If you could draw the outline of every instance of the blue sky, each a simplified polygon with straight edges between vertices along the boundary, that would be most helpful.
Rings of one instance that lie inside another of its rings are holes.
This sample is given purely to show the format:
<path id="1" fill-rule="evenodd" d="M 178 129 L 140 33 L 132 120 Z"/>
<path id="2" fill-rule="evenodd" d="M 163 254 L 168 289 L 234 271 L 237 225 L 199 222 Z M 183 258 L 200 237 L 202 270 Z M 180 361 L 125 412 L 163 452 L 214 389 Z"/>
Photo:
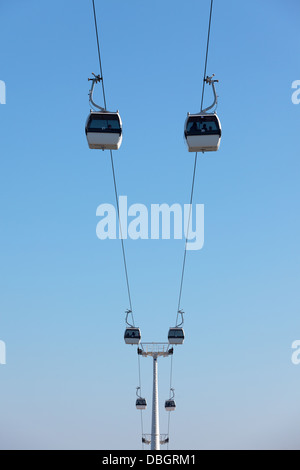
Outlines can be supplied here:
<path id="1" fill-rule="evenodd" d="M 136 351 L 123 342 L 124 312 L 128 305 L 120 241 L 99 241 L 96 236 L 96 209 L 100 203 L 115 203 L 109 153 L 88 150 L 83 127 L 89 111 L 87 77 L 99 71 L 91 1 L 1 2 L 1 26 L 0 79 L 7 83 L 7 105 L 0 105 L 1 153 L 0 165 L 1 255 L 0 337 L 7 345 L 7 366 L 0 366 L 0 448 L 140 449 L 140 416 L 134 405 L 138 376 Z M 171 418 L 170 449 L 299 448 L 299 404 L 300 368 L 291 364 L 291 342 L 300 338 L 299 295 L 299 130 L 300 106 L 292 105 L 292 81 L 300 79 L 297 53 L 300 5 L 296 0 L 238 2 L 215 0 L 208 68 L 220 80 L 218 113 L 222 123 L 223 133 L 220 151 L 198 158 L 194 203 L 205 204 L 205 245 L 201 251 L 188 253 L 182 303 L 186 316 L 186 343 L 175 351 L 173 380 L 178 408 Z M 128 203 L 188 203 L 194 157 L 187 152 L 183 138 L 183 125 L 187 112 L 199 111 L 210 0 L 96 1 L 108 108 L 120 110 L 125 128 L 122 148 L 114 154 L 119 193 L 128 196 Z M 126 249 L 135 318 L 145 341 L 165 341 L 176 314 L 184 242 L 179 240 L 127 240 Z M 159 364 L 161 432 L 167 432 L 167 417 L 162 405 L 169 392 L 169 361 L 163 358 Z M 152 360 L 142 359 L 142 392 L 151 403 Z M 144 414 L 144 431 L 150 433 L 151 409 Z M 204 100 L 210 104 L 209 89 Z"/>

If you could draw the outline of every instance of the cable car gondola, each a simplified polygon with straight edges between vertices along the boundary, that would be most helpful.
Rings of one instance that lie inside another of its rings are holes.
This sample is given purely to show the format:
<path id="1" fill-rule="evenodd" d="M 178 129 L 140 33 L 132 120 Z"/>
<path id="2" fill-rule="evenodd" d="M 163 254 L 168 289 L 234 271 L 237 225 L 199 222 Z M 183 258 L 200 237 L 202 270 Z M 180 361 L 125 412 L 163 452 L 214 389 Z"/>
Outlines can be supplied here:
<path id="1" fill-rule="evenodd" d="M 216 114 L 201 113 L 196 115 L 188 115 L 185 126 L 185 136 L 187 143 L 189 152 L 199 152 L 218 151 L 221 139 L 221 122 Z"/>
<path id="2" fill-rule="evenodd" d="M 145 410 L 147 408 L 147 404 L 146 399 L 142 398 L 137 398 L 136 403 L 136 408 L 139 410 Z"/>
<path id="3" fill-rule="evenodd" d="M 176 404 L 174 400 L 166 400 L 165 403 L 165 407 L 166 411 L 175 411 L 176 407 Z"/>
<path id="4" fill-rule="evenodd" d="M 141 397 L 138 393 L 138 390 L 140 390 L 140 387 L 137 387 L 137 393 L 136 391 L 137 396 L 136 403 L 136 408 L 139 410 L 145 410 L 147 407 L 147 403 L 146 399 Z"/>
<path id="5" fill-rule="evenodd" d="M 217 103 L 217 97 L 214 83 L 218 80 L 213 80 L 213 76 L 205 79 L 206 83 L 213 86 L 213 90 L 215 98 L 214 103 L 209 107 L 197 114 L 188 114 L 185 124 L 185 137 L 188 147 L 189 152 L 201 152 L 216 151 L 219 149 L 222 132 L 220 121 L 216 113 L 208 113 L 207 111 L 211 110 Z"/>
<path id="6" fill-rule="evenodd" d="M 184 322 L 183 314 L 184 314 L 183 310 L 178 310 L 177 317 L 176 326 L 169 329 L 168 336 L 168 340 L 171 345 L 183 344 L 185 336 L 184 333 L 182 326 Z M 181 317 L 181 321 L 182 322 L 178 323 L 178 319 L 180 315 Z"/>
<path id="7" fill-rule="evenodd" d="M 120 148 L 122 141 L 122 122 L 119 113 L 91 111 L 91 112 L 87 120 L 85 130 L 88 143 L 90 149 L 102 149 L 117 150 Z"/>
<path id="8" fill-rule="evenodd" d="M 183 328 L 177 327 L 171 327 L 169 330 L 168 334 L 168 338 L 169 344 L 183 344 L 184 340 L 184 332 Z"/>
<path id="9" fill-rule="evenodd" d="M 126 327 L 124 335 L 124 339 L 126 344 L 137 345 L 140 343 L 141 339 L 141 332 L 139 328 L 133 325 L 128 322 L 128 316 L 133 313 L 132 312 L 131 310 L 126 310 L 126 319 L 125 321 L 128 326 Z M 132 319 L 133 321 L 133 317 L 132 315 Z"/>
<path id="10" fill-rule="evenodd" d="M 176 407 L 176 404 L 174 398 L 175 397 L 174 390 L 175 389 L 171 388 L 172 396 L 171 398 L 165 401 L 165 407 L 166 411 L 175 411 Z"/>
<path id="11" fill-rule="evenodd" d="M 93 98 L 93 93 L 95 84 L 103 79 L 98 75 L 97 77 L 94 73 L 94 78 L 88 79 L 92 81 L 92 86 L 89 95 L 89 100 L 92 106 L 98 109 L 97 111 L 91 110 L 86 122 L 85 131 L 88 143 L 90 149 L 102 149 L 117 150 L 120 148 L 122 141 L 122 121 L 119 112 L 110 112 L 94 103 Z"/>
<path id="12" fill-rule="evenodd" d="M 139 328 L 134 327 L 130 327 L 125 329 L 124 338 L 126 344 L 137 345 L 140 343 L 141 339 L 141 333 Z"/>

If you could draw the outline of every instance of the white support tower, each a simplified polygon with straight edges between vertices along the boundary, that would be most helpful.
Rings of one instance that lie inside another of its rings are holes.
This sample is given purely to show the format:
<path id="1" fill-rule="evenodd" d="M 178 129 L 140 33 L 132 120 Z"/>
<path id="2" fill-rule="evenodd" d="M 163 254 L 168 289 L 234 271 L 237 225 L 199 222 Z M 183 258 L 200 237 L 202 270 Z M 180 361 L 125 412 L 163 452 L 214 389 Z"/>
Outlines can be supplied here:
<path id="1" fill-rule="evenodd" d="M 152 419 L 151 442 L 151 450 L 160 450 L 160 440 L 159 417 L 159 412 L 158 389 L 158 371 L 157 362 L 158 356 L 154 355 L 153 358 L 153 391 L 152 414 Z"/>
<path id="2" fill-rule="evenodd" d="M 140 343 L 141 348 L 138 348 L 138 353 L 144 357 L 148 357 L 149 356 L 153 358 L 153 387 L 152 410 L 152 423 L 150 440 L 147 435 L 143 436 L 143 442 L 147 444 L 151 444 L 151 450 L 160 450 L 160 445 L 166 444 L 168 441 L 168 436 L 160 434 L 159 421 L 159 411 L 158 388 L 158 357 L 167 357 L 173 354 L 173 349 L 169 343 Z"/>

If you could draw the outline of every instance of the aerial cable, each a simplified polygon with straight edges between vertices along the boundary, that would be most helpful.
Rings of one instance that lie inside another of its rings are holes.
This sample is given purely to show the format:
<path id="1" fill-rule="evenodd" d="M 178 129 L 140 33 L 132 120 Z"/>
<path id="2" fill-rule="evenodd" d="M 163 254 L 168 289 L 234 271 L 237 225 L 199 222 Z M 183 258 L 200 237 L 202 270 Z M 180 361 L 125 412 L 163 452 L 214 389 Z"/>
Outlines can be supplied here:
<path id="1" fill-rule="evenodd" d="M 129 304 L 129 308 L 126 312 L 126 323 L 128 318 L 129 314 L 131 314 L 133 326 L 135 325 L 134 320 L 131 295 L 128 272 L 126 256 L 124 243 L 121 223 L 119 203 L 119 198 L 114 163 L 112 150 L 110 150 L 110 156 L 114 188 L 117 210 L 119 225 L 119 233 L 121 242 L 122 252 L 125 274 Z M 95 84 L 95 81 L 101 81 L 102 85 L 103 98 L 104 102 L 104 108 L 107 112 L 107 104 L 104 84 L 102 64 L 101 57 L 99 37 L 98 30 L 96 13 L 95 4 L 94 0 L 92 0 L 95 28 L 97 43 L 98 55 L 100 71 L 100 76 L 94 76 L 96 80 L 92 83 Z M 141 374 L 140 361 L 140 357 L 138 354 L 138 365 L 139 387 L 141 391 Z M 143 418 L 142 409 L 141 411 L 141 426 L 142 436 L 144 433 Z M 90 100 L 91 102 L 93 87 L 90 93 Z M 144 442 L 141 447 L 144 449 Z"/>
<path id="2" fill-rule="evenodd" d="M 213 0 L 211 0 L 210 12 L 209 19 L 209 23 L 207 41 L 206 54 L 204 70 L 203 83 L 202 93 L 201 104 L 201 112 L 203 108 L 204 93 L 205 89 L 205 84 L 207 67 L 208 59 L 209 47 L 210 39 L 211 25 L 212 21 L 213 5 Z"/>
<path id="3" fill-rule="evenodd" d="M 132 310 L 132 304 L 127 265 L 125 250 L 122 231 L 119 206 L 118 192 L 115 171 L 112 150 L 110 150 L 111 165 L 113 178 L 119 225 L 119 231 L 121 243 L 127 289 L 128 293 L 129 307 L 127 311 L 127 320 L 129 312 L 132 316 L 133 324 L 134 326 L 134 320 Z M 180 284 L 178 304 L 176 326 L 178 322 L 178 316 L 184 314 L 180 309 L 183 286 L 187 251 L 187 246 L 191 219 L 194 190 L 197 161 L 197 157 L 198 153 L 196 151 L 193 174 L 188 221 L 186 235 L 184 254 L 183 261 Z M 95 1 L 92 0 L 94 17 L 95 28 L 97 44 L 100 71 L 100 75 L 94 78 L 102 82 L 102 88 L 104 104 L 104 111 L 107 112 L 107 106 L 104 83 L 100 47 L 99 37 L 95 5 Z M 204 76 L 201 103 L 201 111 L 203 107 L 203 105 L 206 77 L 206 73 L 208 58 L 210 36 L 211 24 L 212 20 L 213 0 L 211 0 L 208 34 L 207 40 L 204 72 Z M 172 391 L 172 380 L 173 360 L 171 363 L 170 386 Z M 141 386 L 140 359 L 138 364 L 139 372 L 139 389 Z M 142 435 L 143 433 L 143 416 L 141 412 Z M 168 433 L 169 435 L 170 421 L 170 415 L 168 421 Z"/>
<path id="4" fill-rule="evenodd" d="M 105 90 L 104 85 L 103 74 L 101 56 L 100 47 L 98 30 L 96 13 L 95 4 L 94 0 L 92 0 L 93 6 L 93 10 L 95 27 L 96 37 L 97 43 L 98 55 L 100 70 L 100 74 L 102 85 L 103 97 L 104 101 L 105 109 L 107 109 L 106 100 Z"/>
<path id="5" fill-rule="evenodd" d="M 130 289 L 128 271 L 124 244 L 121 223 L 120 217 L 119 202 L 117 185 L 114 164 L 112 150 L 110 150 L 110 155 L 115 195 L 117 210 L 119 225 L 119 232 L 121 241 L 123 261 L 124 265 L 125 275 L 128 294 L 129 306 L 130 311 L 132 312 L 132 306 L 131 293 Z M 97 45 L 99 63 L 100 71 L 100 78 L 98 75 L 97 77 L 102 84 L 103 98 L 104 102 L 105 110 L 107 110 L 107 104 L 104 83 L 102 63 L 100 46 L 98 29 L 96 11 L 95 6 L 95 2 L 96 1 L 92 0 L 93 8 L 94 20 Z"/>
<path id="6" fill-rule="evenodd" d="M 193 173 L 192 184 L 190 200 L 189 212 L 187 228 L 186 232 L 186 236 L 184 253 L 182 269 L 180 285 L 178 303 L 177 314 L 177 318 L 176 322 L 177 322 L 180 309 L 182 293 L 184 277 L 185 273 L 186 258 L 187 252 L 187 247 L 189 232 L 191 216 L 194 191 L 195 179 L 197 164 L 197 159 L 198 153 L 195 154 L 194 168 Z"/>
<path id="7" fill-rule="evenodd" d="M 180 284 L 178 304 L 177 313 L 177 320 L 178 318 L 178 313 L 180 310 L 182 293 L 185 271 L 187 248 L 188 238 L 191 218 L 193 197 L 194 192 L 195 176 L 196 172 L 197 162 L 198 153 L 196 151 L 195 158 L 193 174 L 190 202 L 188 221 L 186 235 L 186 237 L 184 253 Z M 213 4 L 213 0 L 211 0 L 209 19 L 208 31 L 206 49 L 203 84 L 201 102 L 201 110 L 203 109 L 204 91 L 205 91 L 206 77 L 208 59 L 210 39 L 211 27 L 212 22 Z"/>
<path id="8" fill-rule="evenodd" d="M 189 211 L 188 220 L 186 231 L 186 236 L 184 252 L 181 275 L 178 301 L 176 322 L 176 326 L 179 326 L 178 319 L 181 314 L 182 321 L 181 326 L 183 322 L 183 312 L 181 309 L 181 302 L 184 279 L 186 262 L 187 250 L 187 246 L 191 219 L 193 198 L 194 194 L 195 179 L 197 166 L 198 152 L 195 152 L 195 158 L 193 172 Z M 205 84 L 208 83 L 206 78 L 208 59 L 211 29 L 213 8 L 213 0 L 211 0 L 209 17 L 208 34 L 207 36 L 206 51 L 204 69 L 203 82 L 201 100 L 201 113 L 203 109 L 204 94 L 205 90 Z M 170 383 L 170 388 L 172 391 L 173 369 L 173 355 L 171 358 Z M 168 437 L 170 433 L 170 414 L 169 412 L 168 421 Z M 169 444 L 168 447 L 169 450 Z"/>
<path id="9" fill-rule="evenodd" d="M 134 320 L 132 310 L 133 310 L 132 305 L 131 294 L 129 280 L 126 256 L 124 243 L 121 223 L 119 205 L 119 199 L 117 187 L 115 171 L 114 167 L 113 154 L 111 149 L 110 152 L 111 163 L 113 178 L 115 195 L 117 210 L 119 224 L 119 228 L 121 243 L 123 260 L 125 273 L 126 282 L 128 295 L 129 305 L 133 320 L 133 327 L 134 325 Z"/>
<path id="10" fill-rule="evenodd" d="M 170 417 L 171 413 L 168 413 L 168 430 L 167 434 L 169 439 L 167 445 L 167 450 L 169 450 L 170 433 Z"/>

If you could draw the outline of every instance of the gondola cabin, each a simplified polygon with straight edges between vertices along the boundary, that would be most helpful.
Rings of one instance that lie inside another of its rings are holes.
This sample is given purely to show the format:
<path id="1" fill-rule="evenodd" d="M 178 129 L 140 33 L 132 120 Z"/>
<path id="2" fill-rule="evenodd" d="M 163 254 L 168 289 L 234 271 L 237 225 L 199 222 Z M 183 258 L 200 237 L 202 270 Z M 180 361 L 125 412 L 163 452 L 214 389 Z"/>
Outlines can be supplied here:
<path id="1" fill-rule="evenodd" d="M 131 327 L 130 328 L 126 328 L 124 335 L 124 339 L 126 344 L 137 345 L 140 343 L 141 339 L 141 333 L 139 328 Z"/>
<path id="2" fill-rule="evenodd" d="M 104 112 L 92 111 L 89 116 L 86 123 L 85 131 L 88 143 L 90 149 L 117 150 L 120 148 L 122 141 L 122 122 L 119 113 Z"/>
<path id="3" fill-rule="evenodd" d="M 139 397 L 138 399 L 137 397 L 136 404 L 136 408 L 139 410 L 145 410 L 147 407 L 147 403 L 145 398 L 143 398 Z"/>
<path id="4" fill-rule="evenodd" d="M 184 332 L 183 328 L 177 327 L 172 327 L 174 328 L 170 328 L 168 334 L 168 338 L 169 344 L 183 344 L 184 340 Z"/>
<path id="5" fill-rule="evenodd" d="M 174 399 L 170 399 L 165 401 L 165 407 L 166 411 L 174 411 L 176 408 L 176 404 Z"/>
<path id="6" fill-rule="evenodd" d="M 185 137 L 188 147 L 189 152 L 202 152 L 217 151 L 219 148 L 222 133 L 220 120 L 215 113 L 210 114 L 208 113 L 202 113 L 194 115 L 188 114 L 185 124 Z"/>

